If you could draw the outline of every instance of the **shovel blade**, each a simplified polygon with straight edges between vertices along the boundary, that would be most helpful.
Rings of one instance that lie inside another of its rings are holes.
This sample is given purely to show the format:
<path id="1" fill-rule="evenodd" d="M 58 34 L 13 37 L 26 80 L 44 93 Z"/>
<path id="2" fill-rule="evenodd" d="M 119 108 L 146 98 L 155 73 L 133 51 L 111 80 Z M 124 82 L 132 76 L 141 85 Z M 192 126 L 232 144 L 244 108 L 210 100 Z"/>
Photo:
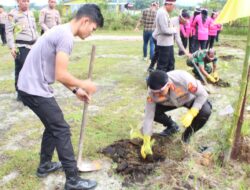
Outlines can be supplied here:
<path id="1" fill-rule="evenodd" d="M 82 162 L 78 162 L 77 165 L 79 171 L 82 172 L 86 172 L 97 171 L 101 169 L 102 167 L 101 168 L 101 163 L 98 161 L 80 161 Z"/>

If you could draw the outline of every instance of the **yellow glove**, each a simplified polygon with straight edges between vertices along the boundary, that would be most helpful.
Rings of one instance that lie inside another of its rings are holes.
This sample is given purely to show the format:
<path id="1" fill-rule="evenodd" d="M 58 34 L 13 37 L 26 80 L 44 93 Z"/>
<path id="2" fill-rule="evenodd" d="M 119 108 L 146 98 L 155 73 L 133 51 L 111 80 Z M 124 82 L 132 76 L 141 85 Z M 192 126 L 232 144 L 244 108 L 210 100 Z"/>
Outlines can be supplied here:
<path id="1" fill-rule="evenodd" d="M 193 120 L 197 115 L 199 112 L 199 110 L 195 108 L 191 108 L 186 114 L 186 115 L 183 116 L 181 120 L 181 124 L 182 123 L 185 128 L 186 126 L 186 128 L 190 126 Z"/>
<path id="2" fill-rule="evenodd" d="M 215 83 L 216 81 L 216 80 L 213 76 L 209 75 L 208 74 L 207 78 L 210 82 Z"/>
<path id="3" fill-rule="evenodd" d="M 138 138 L 143 139 L 143 136 L 140 130 L 140 129 L 137 128 L 135 129 L 131 127 L 130 134 L 130 139 Z"/>
<path id="4" fill-rule="evenodd" d="M 217 72 L 215 71 L 212 75 L 216 81 L 216 82 L 219 81 L 219 76 Z"/>
<path id="5" fill-rule="evenodd" d="M 143 138 L 143 144 L 141 148 L 141 155 L 143 158 L 143 159 L 147 158 L 145 157 L 150 154 L 151 155 L 153 154 L 152 149 L 153 143 L 154 145 L 154 140 L 151 141 L 151 136 L 147 135 L 144 135 Z"/>

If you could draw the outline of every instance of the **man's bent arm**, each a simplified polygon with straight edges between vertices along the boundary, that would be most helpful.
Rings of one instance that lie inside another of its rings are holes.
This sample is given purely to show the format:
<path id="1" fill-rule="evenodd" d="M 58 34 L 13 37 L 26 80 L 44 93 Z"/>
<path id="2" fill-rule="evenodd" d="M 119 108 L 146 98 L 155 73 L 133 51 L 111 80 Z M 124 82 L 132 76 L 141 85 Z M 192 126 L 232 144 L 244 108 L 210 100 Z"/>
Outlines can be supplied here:
<path id="1" fill-rule="evenodd" d="M 78 87 L 83 89 L 89 94 L 93 94 L 96 90 L 94 83 L 89 80 L 80 80 L 78 79 L 68 72 L 69 55 L 66 53 L 62 52 L 58 52 L 56 56 L 55 76 L 56 80 L 60 82 L 65 85 L 65 86 L 71 90 L 73 89 L 71 88 Z"/>

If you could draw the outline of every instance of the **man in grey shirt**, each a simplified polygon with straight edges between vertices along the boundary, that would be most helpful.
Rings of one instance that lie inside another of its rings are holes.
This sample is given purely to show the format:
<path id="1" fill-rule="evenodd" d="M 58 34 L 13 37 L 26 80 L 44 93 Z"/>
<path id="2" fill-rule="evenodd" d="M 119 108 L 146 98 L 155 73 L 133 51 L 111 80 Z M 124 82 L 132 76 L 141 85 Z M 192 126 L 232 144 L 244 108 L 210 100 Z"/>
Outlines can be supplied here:
<path id="1" fill-rule="evenodd" d="M 42 177 L 46 176 L 50 173 L 57 170 L 63 166 L 66 176 L 65 190 L 76 189 L 89 189 L 94 188 L 97 184 L 95 181 L 82 179 L 78 175 L 78 171 L 70 136 L 70 128 L 64 119 L 64 116 L 53 95 L 53 90 L 50 86 L 56 80 L 63 84 L 77 96 L 82 101 L 88 102 L 91 96 L 96 90 L 94 83 L 89 80 L 81 80 L 76 78 L 67 71 L 70 56 L 73 46 L 74 35 L 83 39 L 90 35 L 98 27 L 102 27 L 104 21 L 100 10 L 98 6 L 93 4 L 84 4 L 78 11 L 75 17 L 69 23 L 54 27 L 39 38 L 29 53 L 19 76 L 18 85 L 19 93 L 24 104 L 28 106 L 41 120 L 45 127 L 42 140 L 41 147 L 40 164 L 37 170 L 37 176 Z M 60 162 L 51 162 L 53 153 L 56 148 Z"/>

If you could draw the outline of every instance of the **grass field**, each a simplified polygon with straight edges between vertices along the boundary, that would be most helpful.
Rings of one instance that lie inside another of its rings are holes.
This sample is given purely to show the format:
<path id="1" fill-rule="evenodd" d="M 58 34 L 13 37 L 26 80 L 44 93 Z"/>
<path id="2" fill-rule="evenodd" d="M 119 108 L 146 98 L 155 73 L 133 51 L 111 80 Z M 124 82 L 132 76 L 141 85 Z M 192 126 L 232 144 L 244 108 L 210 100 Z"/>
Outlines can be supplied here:
<path id="1" fill-rule="evenodd" d="M 129 131 L 131 126 L 135 127 L 140 126 L 143 116 L 146 93 L 146 87 L 145 82 L 148 63 L 142 60 L 142 42 L 134 41 L 89 41 L 87 42 L 76 42 L 74 46 L 74 50 L 70 60 L 69 70 L 76 76 L 83 79 L 87 77 L 88 66 L 91 48 L 94 43 L 97 47 L 97 51 L 94 68 L 93 79 L 98 84 L 98 91 L 94 96 L 89 108 L 88 115 L 88 124 L 85 132 L 84 149 L 83 157 L 91 159 L 103 159 L 103 155 L 97 153 L 99 149 L 117 140 L 125 138 L 129 138 Z M 39 159 L 39 150 L 43 126 L 36 116 L 27 108 L 15 101 L 14 82 L 14 66 L 13 61 L 8 51 L 7 47 L 0 47 L 0 138 L 0 189 L 36 190 L 41 189 L 50 189 L 45 186 L 45 181 L 37 178 L 35 174 Z M 236 101 L 239 88 L 242 65 L 243 61 L 244 37 L 222 36 L 222 40 L 220 46 L 215 47 L 218 51 L 218 55 L 233 55 L 235 59 L 227 61 L 220 59 L 219 72 L 222 78 L 230 82 L 232 86 L 230 89 L 216 89 L 216 94 L 212 94 L 210 98 L 214 106 L 213 109 L 214 112 L 205 128 L 197 134 L 191 144 L 193 150 L 200 144 L 206 144 L 213 147 L 217 152 L 223 147 L 224 139 L 231 122 L 231 116 L 222 117 L 218 115 L 219 111 L 228 105 L 234 105 Z M 241 170 L 234 173 L 232 165 L 222 168 L 215 164 L 210 168 L 199 169 L 197 173 L 197 177 L 203 174 L 207 176 L 211 175 L 211 178 L 216 181 L 218 189 L 248 189 L 250 171 L 249 166 L 243 164 L 237 163 L 237 165 Z M 76 99 L 73 94 L 60 84 L 57 83 L 53 85 L 55 92 L 55 96 L 65 115 L 65 118 L 71 127 L 73 145 L 77 154 L 77 148 L 82 115 L 83 104 Z M 176 68 L 191 71 L 185 64 L 185 58 L 176 56 Z M 186 171 L 194 172 L 192 167 L 195 165 L 192 160 L 189 160 Z M 183 111 L 173 116 L 179 124 L 179 115 L 185 112 Z M 160 189 L 157 184 L 151 184 L 150 189 Z M 109 33 L 99 32 L 98 35 L 113 35 L 116 33 Z M 246 129 L 250 124 L 245 123 Z M 59 183 L 59 190 L 63 186 Z M 242 172 L 243 177 L 240 177 L 240 172 Z M 171 189 L 171 185 L 165 187 Z M 128 35 L 136 34 L 132 32 Z M 160 171 L 158 175 L 163 175 Z M 237 180 L 233 181 L 234 176 Z M 121 31 L 118 35 L 122 35 Z M 250 100 L 248 97 L 248 105 Z"/>

